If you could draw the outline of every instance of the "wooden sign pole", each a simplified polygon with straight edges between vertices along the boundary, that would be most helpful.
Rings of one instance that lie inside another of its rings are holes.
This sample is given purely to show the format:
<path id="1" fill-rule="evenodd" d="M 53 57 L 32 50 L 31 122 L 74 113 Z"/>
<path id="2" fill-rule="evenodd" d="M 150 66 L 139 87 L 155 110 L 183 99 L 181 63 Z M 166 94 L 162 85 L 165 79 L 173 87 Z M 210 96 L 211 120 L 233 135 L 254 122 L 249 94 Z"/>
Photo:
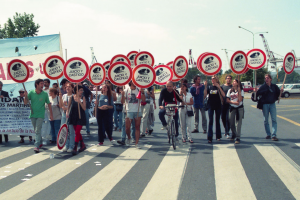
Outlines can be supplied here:
<path id="1" fill-rule="evenodd" d="M 28 101 L 31 111 L 32 115 L 33 113 L 33 112 L 30 102 Z M 24 89 L 27 93 L 24 83 L 22 83 Z"/>
<path id="2" fill-rule="evenodd" d="M 284 87 L 284 85 L 286 80 L 287 74 L 285 74 L 284 80 L 282 86 L 283 89 Z M 281 94 L 282 96 L 282 91 L 280 91 L 279 99 L 278 100 L 278 104 L 280 102 Z"/>
<path id="3" fill-rule="evenodd" d="M 79 93 L 78 88 L 78 82 L 77 84 L 77 95 L 76 93 L 77 97 L 78 99 L 79 97 L 78 101 L 79 99 L 78 105 L 78 109 L 79 119 L 81 119 L 80 107 L 79 103 L 80 105 L 80 99 L 78 93 Z"/>

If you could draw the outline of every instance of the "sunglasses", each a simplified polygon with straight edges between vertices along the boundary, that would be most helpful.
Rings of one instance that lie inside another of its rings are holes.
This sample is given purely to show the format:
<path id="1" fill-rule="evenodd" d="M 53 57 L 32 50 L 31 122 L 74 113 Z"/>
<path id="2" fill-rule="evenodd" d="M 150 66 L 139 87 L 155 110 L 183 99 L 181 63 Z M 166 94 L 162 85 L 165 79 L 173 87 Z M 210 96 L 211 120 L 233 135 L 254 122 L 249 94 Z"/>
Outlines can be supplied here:
<path id="1" fill-rule="evenodd" d="M 21 93 L 25 93 L 23 92 L 18 92 Z"/>

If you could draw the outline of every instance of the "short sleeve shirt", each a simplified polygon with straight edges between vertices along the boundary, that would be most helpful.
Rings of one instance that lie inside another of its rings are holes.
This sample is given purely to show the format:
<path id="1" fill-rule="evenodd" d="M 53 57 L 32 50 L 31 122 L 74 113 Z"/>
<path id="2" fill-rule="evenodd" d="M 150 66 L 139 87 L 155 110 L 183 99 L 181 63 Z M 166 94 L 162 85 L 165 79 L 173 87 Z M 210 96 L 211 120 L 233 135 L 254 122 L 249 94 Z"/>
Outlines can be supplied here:
<path id="1" fill-rule="evenodd" d="M 32 111 L 30 115 L 30 118 L 43 118 L 44 120 L 45 114 L 45 103 L 48 104 L 50 104 L 49 98 L 48 94 L 44 91 L 40 92 L 42 93 L 37 94 L 35 90 L 31 90 L 28 94 L 28 98 L 31 102 Z"/>
<path id="2" fill-rule="evenodd" d="M 104 105 L 113 106 L 113 96 L 111 96 L 110 102 L 109 104 L 108 96 L 106 95 L 101 94 L 100 97 L 98 105 L 100 107 Z"/>
<path id="3" fill-rule="evenodd" d="M 187 92 L 186 97 L 183 93 L 183 101 L 186 103 L 190 103 L 190 99 L 193 98 L 193 97 L 190 92 Z M 187 110 L 191 110 L 192 109 L 192 105 L 187 105 Z M 180 105 L 186 105 L 182 103 L 184 102 L 180 102 Z"/>
<path id="4" fill-rule="evenodd" d="M 207 94 L 209 95 L 209 99 L 208 102 L 209 106 L 213 109 L 221 109 L 221 101 L 219 92 L 217 87 L 215 86 L 209 86 L 207 89 Z"/>
<path id="5" fill-rule="evenodd" d="M 129 88 L 124 90 L 125 96 L 126 111 L 129 112 L 138 112 L 138 102 L 139 102 L 137 98 L 136 97 L 139 91 L 138 89 L 132 90 Z"/>
<path id="6" fill-rule="evenodd" d="M 230 89 L 230 91 L 229 89 L 226 96 L 232 101 L 235 102 L 239 101 L 238 100 L 238 92 L 233 90 L 234 89 Z M 239 105 L 231 104 L 230 104 L 231 106 L 236 108 L 237 107 L 241 106 L 243 103 L 244 102 L 239 102 Z M 241 96 L 244 97 L 244 92 L 242 89 L 241 94 Z"/>

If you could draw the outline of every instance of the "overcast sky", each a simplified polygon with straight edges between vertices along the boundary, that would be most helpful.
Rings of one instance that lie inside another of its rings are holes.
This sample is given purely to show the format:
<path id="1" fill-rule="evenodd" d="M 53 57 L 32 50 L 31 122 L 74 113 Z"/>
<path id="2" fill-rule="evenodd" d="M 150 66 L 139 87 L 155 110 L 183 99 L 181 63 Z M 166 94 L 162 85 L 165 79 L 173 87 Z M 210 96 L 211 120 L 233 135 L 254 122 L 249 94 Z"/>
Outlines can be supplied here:
<path id="1" fill-rule="evenodd" d="M 156 64 L 172 61 L 179 55 L 183 55 L 188 59 L 188 50 L 193 49 L 193 55 L 196 60 L 202 52 L 212 52 L 218 54 L 222 60 L 225 71 L 229 67 L 225 53 L 222 49 L 228 49 L 229 57 L 237 50 L 247 51 L 252 48 L 252 34 L 237 27 L 241 26 L 255 33 L 260 32 L 270 32 L 264 34 L 272 51 L 283 56 L 293 48 L 300 58 L 300 38 L 299 34 L 300 20 L 300 0 L 254 0 L 250 1 L 232 0 L 175 0 L 171 1 L 159 0 L 138 1 L 134 0 L 80 0 L 69 1 L 11 0 L 1 0 L 0 24 L 2 25 L 17 12 L 33 13 L 35 16 L 34 21 L 41 25 L 38 35 L 61 34 L 62 44 L 63 49 L 67 49 L 67 57 L 81 57 L 91 64 L 91 54 L 90 47 L 94 47 L 94 51 L 98 62 L 102 63 L 110 59 L 117 54 L 126 54 L 133 50 L 148 51 L 153 54 Z M 255 38 L 255 48 L 265 49 L 261 37 L 256 33 Z"/>

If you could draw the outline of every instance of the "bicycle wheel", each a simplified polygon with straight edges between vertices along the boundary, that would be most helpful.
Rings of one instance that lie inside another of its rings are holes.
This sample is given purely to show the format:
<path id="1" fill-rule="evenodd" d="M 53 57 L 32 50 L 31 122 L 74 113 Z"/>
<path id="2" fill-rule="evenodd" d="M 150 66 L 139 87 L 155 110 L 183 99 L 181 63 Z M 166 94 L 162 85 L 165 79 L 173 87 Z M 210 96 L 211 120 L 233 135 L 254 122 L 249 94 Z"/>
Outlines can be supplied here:
<path id="1" fill-rule="evenodd" d="M 171 132 L 172 145 L 174 150 L 176 150 L 176 145 L 175 130 L 175 124 L 174 120 L 172 120 L 170 128 L 171 129 L 170 134 Z"/>

